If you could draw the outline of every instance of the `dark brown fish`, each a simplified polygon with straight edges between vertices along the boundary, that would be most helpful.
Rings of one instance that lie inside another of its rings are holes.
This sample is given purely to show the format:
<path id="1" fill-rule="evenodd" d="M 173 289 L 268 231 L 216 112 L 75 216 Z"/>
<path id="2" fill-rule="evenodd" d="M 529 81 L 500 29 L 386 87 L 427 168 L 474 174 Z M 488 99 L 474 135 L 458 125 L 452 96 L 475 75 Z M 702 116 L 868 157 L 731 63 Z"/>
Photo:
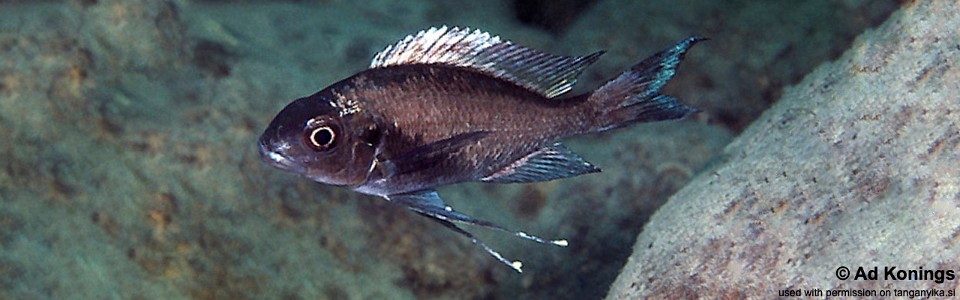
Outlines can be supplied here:
<path id="1" fill-rule="evenodd" d="M 583 69 L 598 59 L 602 52 L 581 56 L 558 56 L 513 44 L 477 30 L 441 27 L 429 29 L 407 37 L 377 54 L 368 69 L 289 104 L 272 121 L 259 140 L 259 150 L 265 161 L 276 167 L 300 174 L 320 183 L 348 186 L 359 192 L 383 197 L 391 202 L 401 204 L 467 237 L 497 259 L 520 272 L 522 264 L 518 261 L 510 261 L 452 222 L 464 223 L 509 232 L 519 237 L 565 247 L 566 240 L 545 240 L 520 231 L 515 231 L 457 212 L 441 200 L 434 188 L 443 185 L 472 181 L 510 183 L 546 181 L 601 171 L 556 141 L 571 136 L 601 131 L 637 123 L 681 118 L 696 111 L 658 92 L 672 77 L 685 52 L 702 38 L 691 37 L 639 63 L 593 92 L 569 97 L 558 97 L 569 91 Z"/>

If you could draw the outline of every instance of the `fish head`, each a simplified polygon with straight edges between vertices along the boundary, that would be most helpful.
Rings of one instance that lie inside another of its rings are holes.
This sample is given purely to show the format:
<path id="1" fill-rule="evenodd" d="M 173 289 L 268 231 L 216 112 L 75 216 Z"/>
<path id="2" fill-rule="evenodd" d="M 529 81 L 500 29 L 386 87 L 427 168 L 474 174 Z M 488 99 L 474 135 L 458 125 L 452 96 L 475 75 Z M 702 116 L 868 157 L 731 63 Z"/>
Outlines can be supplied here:
<path id="1" fill-rule="evenodd" d="M 334 185 L 358 185 L 364 183 L 373 167 L 376 147 L 379 137 L 375 124 L 356 113 L 345 114 L 329 96 L 321 92 L 314 95 L 295 100 L 278 113 L 261 136 L 258 143 L 261 158 L 272 166 L 304 176 L 318 182 Z"/>

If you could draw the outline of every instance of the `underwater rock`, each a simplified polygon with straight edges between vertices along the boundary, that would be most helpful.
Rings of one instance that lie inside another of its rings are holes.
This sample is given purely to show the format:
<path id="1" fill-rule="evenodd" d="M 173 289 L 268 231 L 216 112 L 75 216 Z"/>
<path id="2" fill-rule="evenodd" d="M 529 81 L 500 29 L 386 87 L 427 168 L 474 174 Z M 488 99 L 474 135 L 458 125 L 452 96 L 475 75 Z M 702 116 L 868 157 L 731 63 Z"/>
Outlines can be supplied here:
<path id="1" fill-rule="evenodd" d="M 337 187 L 325 187 L 271 170 L 256 154 L 256 135 L 284 103 L 367 66 L 375 51 L 405 34 L 441 22 L 476 24 L 478 18 L 459 10 L 485 15 L 503 31 L 532 36 L 533 30 L 513 29 L 507 13 L 509 3 L 470 6 L 416 1 L 371 7 L 350 3 L 319 4 L 255 3 L 240 5 L 161 1 L 99 0 L 95 1 L 0 3 L 0 143 L 0 299 L 97 299 L 258 298 L 351 299 L 482 294 L 492 284 L 486 259 L 468 244 L 451 242 L 455 237 L 430 237 L 435 224 L 411 221 L 418 217 L 379 200 L 362 198 Z M 462 17 L 443 17 L 459 11 Z"/>
<path id="2" fill-rule="evenodd" d="M 726 298 L 774 298 L 784 289 L 935 289 L 956 290 L 959 281 L 956 277 L 909 279 L 885 277 L 886 266 L 900 270 L 950 270 L 957 277 L 960 267 L 960 172 L 960 33 L 960 4 L 954 1 L 918 1 L 907 4 L 880 27 L 862 34 L 839 60 L 821 66 L 797 85 L 784 90 L 784 97 L 723 150 L 723 159 L 699 175 L 673 196 L 650 220 L 634 246 L 634 253 L 608 293 L 608 299 L 721 297 Z M 879 267 L 878 280 L 855 278 L 860 266 L 866 271 Z M 838 278 L 842 266 L 849 269 L 849 279 Z"/>

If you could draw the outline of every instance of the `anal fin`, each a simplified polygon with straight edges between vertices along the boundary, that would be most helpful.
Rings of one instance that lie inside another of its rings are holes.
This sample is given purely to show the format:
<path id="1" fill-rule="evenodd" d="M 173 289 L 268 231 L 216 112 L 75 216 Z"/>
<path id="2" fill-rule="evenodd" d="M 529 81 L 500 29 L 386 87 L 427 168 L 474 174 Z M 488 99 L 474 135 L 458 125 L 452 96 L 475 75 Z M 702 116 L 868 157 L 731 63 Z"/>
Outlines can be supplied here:
<path id="1" fill-rule="evenodd" d="M 493 173 L 480 180 L 485 182 L 506 183 L 522 183 L 547 181 L 590 173 L 600 172 L 600 169 L 587 162 L 576 153 L 559 143 L 539 149 Z"/>
<path id="2" fill-rule="evenodd" d="M 522 272 L 522 263 L 517 260 L 511 261 L 505 258 L 497 251 L 488 246 L 470 233 L 458 227 L 453 222 L 468 224 L 513 234 L 514 236 L 544 244 L 550 244 L 563 247 L 567 246 L 568 242 L 562 239 L 556 240 L 546 240 L 521 231 L 511 230 L 488 221 L 482 220 L 457 212 L 444 202 L 434 190 L 424 190 L 415 192 L 387 196 L 388 201 L 406 206 L 409 209 L 427 217 L 468 238 L 475 244 L 479 246 L 500 262 L 508 266 L 518 272 Z"/>

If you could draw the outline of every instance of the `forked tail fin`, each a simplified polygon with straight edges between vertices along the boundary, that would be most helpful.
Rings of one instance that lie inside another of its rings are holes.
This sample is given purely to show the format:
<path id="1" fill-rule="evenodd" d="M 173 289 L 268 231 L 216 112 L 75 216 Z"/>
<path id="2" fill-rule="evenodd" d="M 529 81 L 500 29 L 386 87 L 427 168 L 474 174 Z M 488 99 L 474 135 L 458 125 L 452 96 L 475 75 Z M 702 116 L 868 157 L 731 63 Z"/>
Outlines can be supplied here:
<path id="1" fill-rule="evenodd" d="M 597 130 L 601 131 L 624 126 L 635 123 L 678 119 L 698 111 L 698 110 L 677 102 L 675 98 L 660 94 L 660 90 L 675 75 L 677 67 L 687 50 L 698 42 L 706 39 L 697 36 L 693 36 L 642 61 L 598 89 L 589 96 L 588 101 L 599 110 L 599 120 Z"/>

